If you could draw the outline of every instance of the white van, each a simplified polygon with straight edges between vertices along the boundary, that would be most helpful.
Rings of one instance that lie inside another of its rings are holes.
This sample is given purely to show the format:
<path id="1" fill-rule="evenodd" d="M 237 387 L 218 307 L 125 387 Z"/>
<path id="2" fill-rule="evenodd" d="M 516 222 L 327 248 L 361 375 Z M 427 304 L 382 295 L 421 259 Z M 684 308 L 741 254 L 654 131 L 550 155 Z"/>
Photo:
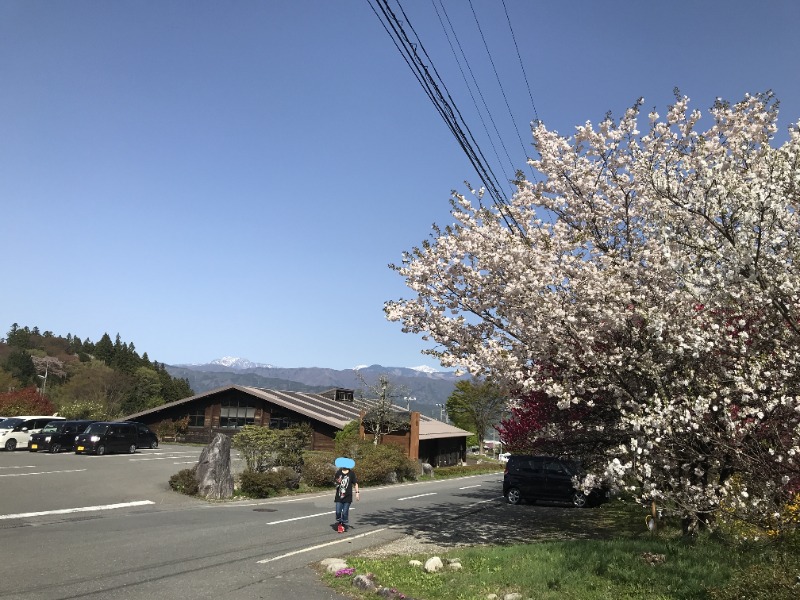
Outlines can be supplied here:
<path id="1" fill-rule="evenodd" d="M 59 420 L 64 420 L 64 417 L 46 416 L 19 416 L 3 419 L 0 423 L 0 448 L 10 451 L 20 448 L 27 448 L 31 435 L 39 432 L 48 422 Z"/>

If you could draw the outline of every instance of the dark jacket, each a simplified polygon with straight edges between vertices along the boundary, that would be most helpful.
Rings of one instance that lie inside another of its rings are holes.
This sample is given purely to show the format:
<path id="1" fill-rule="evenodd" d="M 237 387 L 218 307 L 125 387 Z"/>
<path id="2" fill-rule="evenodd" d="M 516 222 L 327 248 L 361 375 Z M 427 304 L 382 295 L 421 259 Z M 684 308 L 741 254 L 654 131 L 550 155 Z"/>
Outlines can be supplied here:
<path id="1" fill-rule="evenodd" d="M 352 503 L 353 499 L 353 486 L 358 483 L 354 470 L 350 470 L 347 474 L 342 473 L 342 469 L 338 469 L 336 473 L 334 481 L 336 485 L 335 502 Z"/>

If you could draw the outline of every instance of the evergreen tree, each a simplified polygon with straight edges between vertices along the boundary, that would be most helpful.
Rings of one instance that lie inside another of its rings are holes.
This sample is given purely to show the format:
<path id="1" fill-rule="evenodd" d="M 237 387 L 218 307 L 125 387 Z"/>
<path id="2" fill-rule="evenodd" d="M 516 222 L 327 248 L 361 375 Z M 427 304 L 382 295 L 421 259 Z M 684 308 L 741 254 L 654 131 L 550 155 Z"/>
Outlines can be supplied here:
<path id="1" fill-rule="evenodd" d="M 38 384 L 36 369 L 31 356 L 26 350 L 14 350 L 9 355 L 4 364 L 4 369 L 12 375 L 23 386 L 33 385 Z"/>
<path id="2" fill-rule="evenodd" d="M 110 336 L 105 332 L 98 343 L 95 344 L 93 353 L 95 358 L 102 361 L 107 365 L 111 365 L 114 357 L 114 345 L 111 340 Z"/>

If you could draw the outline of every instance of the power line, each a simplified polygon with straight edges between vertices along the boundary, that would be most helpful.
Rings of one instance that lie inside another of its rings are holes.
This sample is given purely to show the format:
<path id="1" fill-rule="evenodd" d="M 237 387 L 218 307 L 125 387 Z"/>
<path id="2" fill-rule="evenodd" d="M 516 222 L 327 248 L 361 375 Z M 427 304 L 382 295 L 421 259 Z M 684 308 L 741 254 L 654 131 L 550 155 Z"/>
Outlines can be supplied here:
<path id="1" fill-rule="evenodd" d="M 503 142 L 497 126 L 469 62 L 448 14 L 445 8 L 443 0 L 440 0 L 441 8 L 467 69 L 489 119 L 510 163 L 512 174 L 515 170 L 514 165 Z M 490 132 L 483 117 L 483 113 L 478 105 L 469 82 L 461 65 L 461 61 L 456 52 L 438 9 L 436 5 L 436 0 L 432 0 L 433 5 L 443 29 L 444 33 L 460 71 L 479 118 L 483 126 L 484 131 L 491 145 L 498 164 L 502 164 L 501 160 L 494 142 L 494 138 Z M 504 173 L 508 181 L 513 178 Z"/>
<path id="2" fill-rule="evenodd" d="M 507 109 L 524 155 L 525 155 L 527 164 L 528 155 L 518 127 L 512 111 L 504 88 L 493 59 L 490 50 L 474 8 L 472 0 L 469 0 L 469 4 L 488 57 Z"/>
<path id="3" fill-rule="evenodd" d="M 536 108 L 530 86 L 518 46 L 506 4 L 504 0 L 500 0 L 502 1 L 507 21 L 521 69 L 524 78 L 536 121 L 539 121 L 538 112 Z"/>
<path id="4" fill-rule="evenodd" d="M 492 199 L 508 227 L 517 229 L 524 238 L 524 232 L 508 210 L 508 200 L 498 181 L 451 96 L 414 28 L 399 1 L 396 2 L 405 21 L 401 21 L 389 5 L 388 0 L 366 0 L 391 37 L 420 84 L 465 153 L 479 176 L 486 192 Z M 416 43 L 412 42 L 402 24 L 406 22 L 416 38 Z M 427 59 L 427 65 L 419 55 L 418 47 Z"/>

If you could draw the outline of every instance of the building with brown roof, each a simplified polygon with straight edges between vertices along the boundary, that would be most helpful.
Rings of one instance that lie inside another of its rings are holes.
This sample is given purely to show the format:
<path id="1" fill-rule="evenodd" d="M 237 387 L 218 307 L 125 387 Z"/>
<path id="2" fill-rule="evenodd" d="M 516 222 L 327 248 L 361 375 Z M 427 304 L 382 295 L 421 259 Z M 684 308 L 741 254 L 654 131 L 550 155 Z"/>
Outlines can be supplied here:
<path id="1" fill-rule="evenodd" d="M 334 438 L 348 423 L 361 418 L 362 414 L 375 405 L 375 401 L 356 399 L 353 390 L 337 388 L 321 393 L 294 392 L 234 385 L 202 393 L 124 417 L 157 428 L 160 422 L 189 418 L 185 441 L 207 443 L 217 432 L 233 436 L 243 425 L 257 425 L 280 429 L 303 423 L 310 424 L 313 433 L 309 450 L 334 451 Z M 458 464 L 466 459 L 466 440 L 472 433 L 412 411 L 409 416 L 411 425 L 409 432 L 386 435 L 381 442 L 401 446 L 410 458 L 438 466 Z M 398 412 L 408 412 L 398 406 Z"/>

